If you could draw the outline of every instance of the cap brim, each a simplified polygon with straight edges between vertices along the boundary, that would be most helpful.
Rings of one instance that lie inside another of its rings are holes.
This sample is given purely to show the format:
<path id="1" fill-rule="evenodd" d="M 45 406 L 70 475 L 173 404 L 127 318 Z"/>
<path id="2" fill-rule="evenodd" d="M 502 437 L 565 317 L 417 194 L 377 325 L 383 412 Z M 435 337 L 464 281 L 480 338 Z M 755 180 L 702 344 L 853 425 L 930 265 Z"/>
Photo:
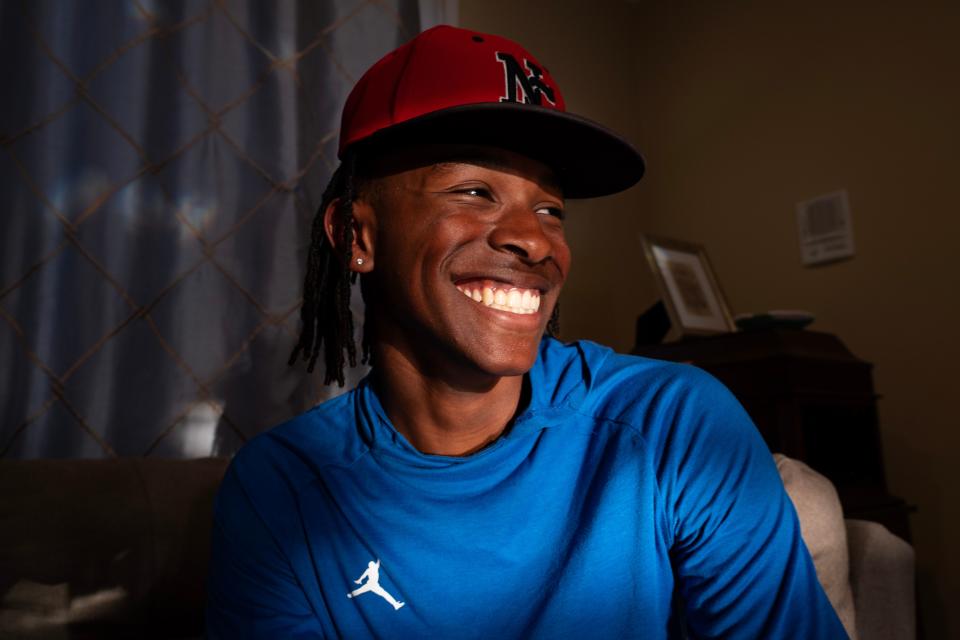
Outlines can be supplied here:
<path id="1" fill-rule="evenodd" d="M 586 118 L 539 106 L 505 102 L 466 105 L 433 112 L 392 126 L 377 132 L 360 142 L 358 146 L 421 143 L 483 144 L 507 149 L 543 162 L 556 173 L 566 198 L 586 198 L 614 194 L 635 185 L 644 174 L 645 164 L 643 157 L 631 144 L 612 131 Z"/>

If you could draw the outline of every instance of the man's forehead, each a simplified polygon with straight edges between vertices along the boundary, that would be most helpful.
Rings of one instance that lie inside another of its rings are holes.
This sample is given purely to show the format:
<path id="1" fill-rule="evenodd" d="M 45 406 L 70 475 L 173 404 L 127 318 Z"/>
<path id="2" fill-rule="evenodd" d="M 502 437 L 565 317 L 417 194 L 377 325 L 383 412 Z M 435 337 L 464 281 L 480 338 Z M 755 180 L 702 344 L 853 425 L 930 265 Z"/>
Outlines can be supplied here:
<path id="1" fill-rule="evenodd" d="M 429 177 L 441 178 L 457 170 L 463 165 L 472 165 L 486 169 L 518 175 L 532 179 L 544 186 L 562 193 L 562 185 L 553 170 L 541 162 L 524 155 L 496 147 L 480 145 L 442 144 L 430 144 L 405 147 L 387 150 L 373 160 L 374 173 L 384 177 L 413 169 L 427 168 Z"/>

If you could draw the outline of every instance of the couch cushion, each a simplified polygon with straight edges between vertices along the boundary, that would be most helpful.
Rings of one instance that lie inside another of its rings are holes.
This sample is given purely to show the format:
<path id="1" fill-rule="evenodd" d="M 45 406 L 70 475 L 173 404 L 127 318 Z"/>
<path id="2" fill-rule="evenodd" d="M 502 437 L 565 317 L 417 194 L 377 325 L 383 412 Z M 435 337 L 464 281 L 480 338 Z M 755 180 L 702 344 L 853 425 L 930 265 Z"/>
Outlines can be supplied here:
<path id="1" fill-rule="evenodd" d="M 151 515 L 154 545 L 153 550 L 156 570 L 149 603 L 155 617 L 195 617 L 202 613 L 206 598 L 205 586 L 209 559 L 213 504 L 215 495 L 229 460 L 218 458 L 178 461 L 146 458 L 137 461 L 139 471 Z"/>

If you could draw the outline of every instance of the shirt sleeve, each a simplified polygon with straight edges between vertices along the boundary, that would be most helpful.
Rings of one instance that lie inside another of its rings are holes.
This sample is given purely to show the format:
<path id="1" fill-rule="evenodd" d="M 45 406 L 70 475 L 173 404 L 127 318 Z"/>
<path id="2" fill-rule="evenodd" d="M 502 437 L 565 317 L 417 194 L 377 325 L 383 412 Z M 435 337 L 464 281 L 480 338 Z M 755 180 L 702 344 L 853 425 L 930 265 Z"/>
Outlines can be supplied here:
<path id="1" fill-rule="evenodd" d="M 215 503 L 206 615 L 206 631 L 208 639 L 279 638 L 313 639 L 323 637 L 319 623 L 288 560 L 274 536 L 256 511 L 240 477 L 236 459 L 226 474 Z"/>
<path id="2" fill-rule="evenodd" d="M 672 555 L 681 604 L 689 634 L 697 638 L 790 638 L 821 639 L 848 638 L 818 581 L 811 558 L 803 542 L 795 510 L 785 492 L 770 452 L 747 414 L 727 389 L 707 374 L 694 369 L 694 383 L 671 395 L 672 428 L 661 443 L 659 478 L 673 536 Z"/>

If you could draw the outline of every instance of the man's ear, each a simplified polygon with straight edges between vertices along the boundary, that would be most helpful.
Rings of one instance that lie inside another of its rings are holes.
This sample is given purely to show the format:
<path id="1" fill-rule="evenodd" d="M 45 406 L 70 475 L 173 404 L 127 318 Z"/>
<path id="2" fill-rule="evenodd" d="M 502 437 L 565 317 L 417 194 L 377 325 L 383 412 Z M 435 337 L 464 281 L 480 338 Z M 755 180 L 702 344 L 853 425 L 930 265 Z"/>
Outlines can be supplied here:
<path id="1" fill-rule="evenodd" d="M 357 273 L 367 273 L 373 270 L 374 260 L 375 216 L 373 208 L 370 204 L 361 200 L 355 200 L 352 204 L 352 232 L 350 270 Z M 324 214 L 324 230 L 331 245 L 339 251 L 341 242 L 344 235 L 338 227 L 342 222 L 337 219 L 336 210 L 340 205 L 341 199 L 335 199 L 328 204 Z"/>

